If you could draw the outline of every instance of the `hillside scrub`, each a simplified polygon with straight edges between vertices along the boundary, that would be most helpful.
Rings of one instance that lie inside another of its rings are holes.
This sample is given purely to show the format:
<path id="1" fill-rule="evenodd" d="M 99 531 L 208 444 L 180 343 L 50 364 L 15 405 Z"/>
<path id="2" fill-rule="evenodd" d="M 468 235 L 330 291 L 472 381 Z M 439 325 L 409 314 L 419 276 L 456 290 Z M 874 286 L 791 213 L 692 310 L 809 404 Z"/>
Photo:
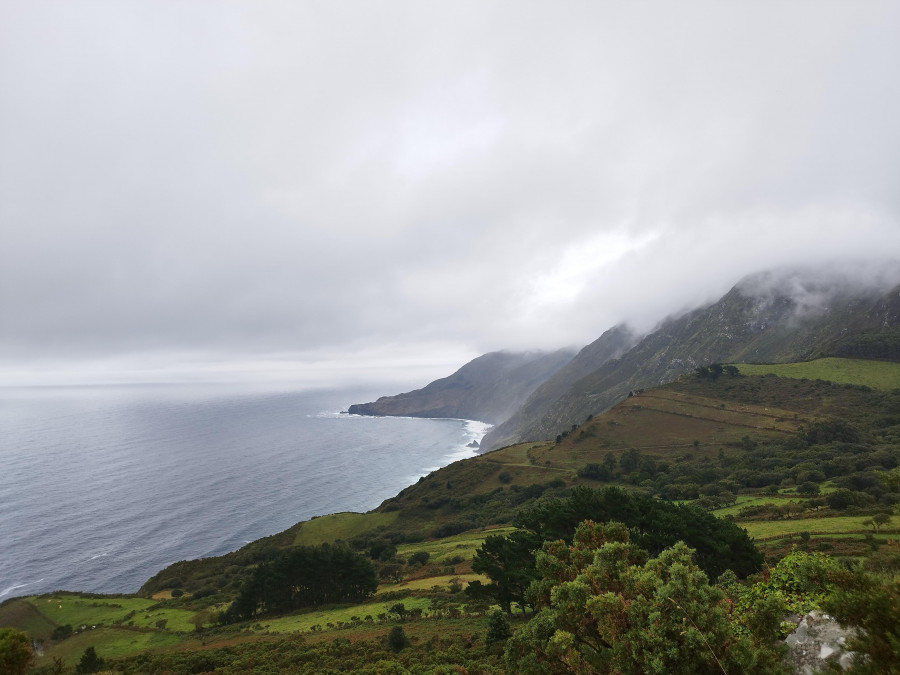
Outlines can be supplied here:
<path id="1" fill-rule="evenodd" d="M 274 558 L 282 550 L 307 541 L 319 543 L 329 530 L 359 552 L 374 553 L 376 540 L 386 540 L 394 547 L 512 522 L 517 512 L 542 498 L 565 499 L 574 484 L 614 484 L 669 500 L 699 499 L 698 506 L 715 511 L 733 503 L 732 499 L 766 490 L 783 491 L 805 485 L 806 495 L 793 494 L 796 503 L 788 508 L 784 498 L 770 508 L 733 516 L 756 520 L 820 517 L 837 514 L 873 515 L 880 511 L 893 509 L 900 499 L 900 485 L 883 484 L 876 476 L 900 464 L 900 390 L 884 391 L 772 376 L 722 376 L 715 379 L 689 375 L 662 388 L 638 392 L 611 411 L 587 419 L 559 445 L 548 442 L 514 446 L 455 463 L 432 473 L 389 499 L 371 514 L 337 515 L 313 521 L 315 528 L 300 524 L 225 556 L 177 563 L 149 579 L 140 592 L 148 595 L 166 589 L 184 590 L 179 606 L 195 611 L 233 600 L 256 566 Z M 377 566 L 396 564 L 394 559 L 380 561 L 384 546 L 373 560 Z M 513 480 L 505 486 L 496 477 L 505 470 Z M 827 436 L 832 421 L 844 437 Z M 831 496 L 835 488 L 848 491 Z"/>
<path id="2" fill-rule="evenodd" d="M 681 542 L 651 558 L 630 540 L 628 529 L 618 522 L 601 525 L 586 520 L 576 528 L 571 545 L 562 540 L 545 543 L 536 558 L 540 577 L 528 592 L 539 612 L 507 642 L 505 654 L 510 673 L 541 673 L 600 672 L 669 674 L 675 672 L 709 673 L 734 672 L 768 674 L 782 671 L 773 639 L 760 639 L 741 630 L 723 591 L 711 584 L 692 559 L 692 550 Z"/>
<path id="3" fill-rule="evenodd" d="M 835 617 L 841 624 L 860 628 L 856 635 L 848 641 L 848 649 L 865 656 L 855 659 L 850 672 L 863 674 L 900 673 L 900 583 L 889 575 L 883 576 L 858 572 L 854 574 L 846 574 L 841 584 L 823 603 L 824 609 Z"/>

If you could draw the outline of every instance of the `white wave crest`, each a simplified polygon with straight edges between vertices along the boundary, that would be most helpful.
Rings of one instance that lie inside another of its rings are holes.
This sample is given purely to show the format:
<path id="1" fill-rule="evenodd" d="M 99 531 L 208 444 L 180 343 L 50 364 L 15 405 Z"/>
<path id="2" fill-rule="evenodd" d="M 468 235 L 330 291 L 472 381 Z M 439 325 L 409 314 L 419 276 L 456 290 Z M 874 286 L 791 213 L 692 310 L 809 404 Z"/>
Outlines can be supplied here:
<path id="1" fill-rule="evenodd" d="M 30 582 L 19 584 L 13 585 L 1 591 L 0 592 L 0 597 L 3 597 L 7 595 L 20 588 L 23 588 L 33 583 L 39 583 L 45 580 L 42 578 L 34 582 Z"/>

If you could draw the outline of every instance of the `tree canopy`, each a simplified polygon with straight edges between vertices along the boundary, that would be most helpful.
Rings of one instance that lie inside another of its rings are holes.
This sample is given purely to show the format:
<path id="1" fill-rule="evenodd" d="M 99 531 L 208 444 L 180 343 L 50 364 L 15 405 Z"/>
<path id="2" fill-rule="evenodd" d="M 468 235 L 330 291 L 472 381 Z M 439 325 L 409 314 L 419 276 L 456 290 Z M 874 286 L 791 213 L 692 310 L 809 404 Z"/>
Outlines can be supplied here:
<path id="1" fill-rule="evenodd" d="M 621 522 L 628 528 L 632 540 L 639 546 L 654 555 L 682 540 L 694 550 L 698 566 L 711 577 L 716 578 L 728 568 L 742 578 L 759 570 L 764 560 L 745 531 L 733 522 L 721 519 L 696 506 L 675 504 L 617 488 L 593 489 L 578 485 L 568 498 L 543 501 L 519 513 L 515 524 L 536 534 L 540 541 L 560 539 L 570 541 L 576 526 L 584 520 Z"/>
<path id="2" fill-rule="evenodd" d="M 585 519 L 622 522 L 636 545 L 654 555 L 682 540 L 690 546 L 700 569 L 714 578 L 729 569 L 742 578 L 760 569 L 763 558 L 745 531 L 732 522 L 719 519 L 701 508 L 670 503 L 611 487 L 600 490 L 579 486 L 566 498 L 543 501 L 519 513 L 516 522 L 522 529 L 505 536 L 496 535 L 487 538 L 474 555 L 473 570 L 488 576 L 492 583 L 473 587 L 469 595 L 488 595 L 509 612 L 514 601 L 523 607 L 532 605 L 525 596 L 529 585 L 538 578 L 534 555 L 543 542 L 559 539 L 570 541 L 577 525 Z"/>
<path id="3" fill-rule="evenodd" d="M 692 560 L 693 551 L 681 541 L 652 559 L 630 540 L 628 529 L 620 523 L 599 525 L 588 520 L 577 527 L 571 547 L 562 540 L 545 543 L 536 560 L 541 579 L 528 592 L 540 611 L 530 622 L 519 629 L 506 644 L 506 661 L 511 672 L 528 673 L 710 673 L 732 672 L 768 674 L 781 672 L 778 653 L 768 644 L 749 635 L 731 617 L 731 606 L 722 590 L 710 585 L 706 576 Z"/>
<path id="4" fill-rule="evenodd" d="M 257 614 L 278 614 L 304 607 L 340 602 L 359 601 L 373 594 L 377 588 L 377 581 L 373 565 L 366 557 L 343 547 L 323 544 L 317 547 L 300 546 L 286 550 L 269 562 L 260 564 L 242 588 L 241 592 L 221 618 L 226 622 L 249 619 Z"/>
<path id="5" fill-rule="evenodd" d="M 0 672 L 15 675 L 26 672 L 34 658 L 34 652 L 30 640 L 26 634 L 11 628 L 2 628 L 0 632 Z"/>

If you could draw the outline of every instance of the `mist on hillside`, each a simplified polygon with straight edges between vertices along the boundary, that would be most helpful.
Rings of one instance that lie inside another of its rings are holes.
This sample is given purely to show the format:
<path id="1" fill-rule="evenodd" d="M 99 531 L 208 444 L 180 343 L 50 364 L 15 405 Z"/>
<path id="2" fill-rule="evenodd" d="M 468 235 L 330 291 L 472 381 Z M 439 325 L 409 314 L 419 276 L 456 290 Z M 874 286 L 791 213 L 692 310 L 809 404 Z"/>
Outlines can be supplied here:
<path id="1" fill-rule="evenodd" d="M 0 4 L 0 234 L 0 380 L 22 382 L 296 377 L 307 382 L 374 380 L 385 375 L 426 382 L 486 352 L 585 345 L 622 320 L 644 334 L 665 317 L 714 301 L 746 275 L 795 264 L 831 270 L 835 261 L 884 257 L 900 251 L 900 130 L 899 9 L 896 3 L 821 0 L 812 12 L 805 3 L 527 3 L 512 16 L 505 2 L 361 3 L 350 13 L 339 3 L 77 3 L 10 0 Z"/>

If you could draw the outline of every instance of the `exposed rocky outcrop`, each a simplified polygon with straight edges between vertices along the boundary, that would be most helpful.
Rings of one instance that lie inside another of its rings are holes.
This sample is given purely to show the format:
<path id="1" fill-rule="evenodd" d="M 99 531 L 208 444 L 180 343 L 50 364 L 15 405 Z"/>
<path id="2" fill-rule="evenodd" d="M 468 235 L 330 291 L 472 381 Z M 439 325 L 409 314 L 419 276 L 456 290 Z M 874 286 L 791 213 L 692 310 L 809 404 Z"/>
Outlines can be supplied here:
<path id="1" fill-rule="evenodd" d="M 797 675 L 811 675 L 822 672 L 829 672 L 831 664 L 836 664 L 845 669 L 850 666 L 855 656 L 853 652 L 846 651 L 846 641 L 855 635 L 854 629 L 842 628 L 831 616 L 814 611 L 804 617 L 795 631 L 788 636 L 785 641 L 788 647 L 785 660 Z"/>

